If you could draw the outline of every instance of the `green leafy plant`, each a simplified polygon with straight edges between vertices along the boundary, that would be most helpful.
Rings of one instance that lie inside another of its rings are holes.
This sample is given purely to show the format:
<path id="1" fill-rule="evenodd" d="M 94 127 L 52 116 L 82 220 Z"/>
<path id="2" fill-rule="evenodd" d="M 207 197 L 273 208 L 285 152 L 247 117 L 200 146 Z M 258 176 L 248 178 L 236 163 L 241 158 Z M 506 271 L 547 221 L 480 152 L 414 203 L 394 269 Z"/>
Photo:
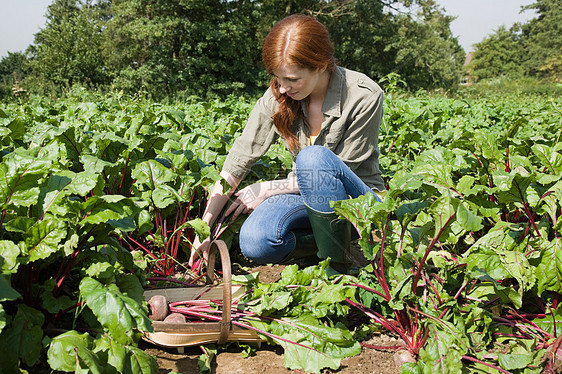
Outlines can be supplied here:
<path id="1" fill-rule="evenodd" d="M 204 112 L 210 117 L 215 112 L 227 115 L 223 104 L 191 104 L 181 110 L 164 107 L 141 99 L 133 100 L 118 95 L 102 98 L 77 89 L 69 99 L 56 102 L 34 97 L 22 105 L 10 104 L 0 109 L 0 258 L 1 274 L 0 341 L 7 348 L 0 361 L 2 368 L 9 373 L 40 364 L 40 357 L 47 355 L 47 362 L 53 370 L 72 371 L 77 370 L 131 372 L 155 372 L 155 360 L 136 347 L 143 331 L 152 331 L 142 290 L 148 276 L 166 276 L 175 274 L 177 265 L 189 255 L 191 237 L 196 232 L 202 236 L 209 235 L 209 228 L 196 218 L 205 202 L 205 188 L 217 180 L 219 166 L 228 146 L 226 135 L 239 131 L 244 104 L 238 103 L 229 120 L 224 117 L 212 128 L 200 128 L 190 118 Z M 218 125 L 225 136 L 224 141 L 215 139 Z"/>
<path id="2" fill-rule="evenodd" d="M 354 277 L 327 280 L 318 266 L 301 271 L 287 266 L 280 282 L 268 285 L 247 278 L 250 293 L 240 300 L 235 322 L 259 331 L 269 343 L 283 345 L 287 367 L 312 371 L 339 367 L 342 358 L 359 352 L 360 346 L 347 324 L 353 312 L 399 336 L 403 342 L 389 349 L 407 349 L 417 361 L 402 366 L 404 372 L 483 370 L 523 372 L 556 371 L 562 331 L 561 285 L 562 164 L 560 99 L 511 95 L 453 99 L 421 95 L 387 99 L 380 135 L 381 165 L 389 190 L 383 203 L 378 204 L 369 196 L 337 203 L 335 209 L 354 224 L 361 233 L 360 245 L 371 264 Z M 17 372 L 48 364 L 52 370 L 132 373 L 157 371 L 155 360 L 137 348 L 143 332 L 152 329 L 142 291 L 147 281 L 191 282 L 183 272 L 193 234 L 219 236 L 235 249 L 235 223 L 221 220 L 211 229 L 198 220 L 211 185 L 215 183 L 233 139 L 239 135 L 252 104 L 232 98 L 223 101 L 193 102 L 167 106 L 118 94 L 105 97 L 78 89 L 65 99 L 54 102 L 34 96 L 22 103 L 2 104 L 0 114 L 0 344 L 6 348 L 0 363 L 5 372 Z M 286 173 L 293 160 L 277 143 L 253 169 L 246 183 Z M 212 304 L 208 306 L 205 319 L 217 317 Z"/>
<path id="3" fill-rule="evenodd" d="M 359 303 L 349 299 L 348 303 L 386 329 L 402 338 L 403 345 L 388 348 L 409 350 L 418 362 L 403 364 L 404 372 L 430 372 L 436 368 L 443 372 L 455 372 L 466 366 L 494 368 L 501 372 L 523 370 L 539 372 L 553 363 L 545 358 L 545 348 L 557 344 L 562 332 L 559 305 L 562 275 L 560 237 L 561 157 L 557 121 L 546 118 L 539 108 L 545 104 L 532 103 L 524 109 L 513 106 L 512 98 L 500 100 L 495 106 L 485 107 L 473 102 L 433 101 L 421 98 L 389 103 L 391 108 L 381 146 L 391 143 L 386 167 L 395 172 L 389 182 L 389 190 L 383 203 L 377 203 L 371 195 L 335 203 L 335 209 L 357 227 L 361 235 L 360 244 L 371 265 L 362 271 L 357 285 L 361 296 Z M 461 120 L 469 112 L 484 119 L 480 124 L 477 119 Z M 407 156 L 399 161 L 394 153 L 400 151 Z M 405 103 L 416 107 L 412 110 L 404 110 Z M 416 149 L 424 144 L 423 150 L 418 155 Z M 402 126 L 410 120 L 411 126 Z"/>

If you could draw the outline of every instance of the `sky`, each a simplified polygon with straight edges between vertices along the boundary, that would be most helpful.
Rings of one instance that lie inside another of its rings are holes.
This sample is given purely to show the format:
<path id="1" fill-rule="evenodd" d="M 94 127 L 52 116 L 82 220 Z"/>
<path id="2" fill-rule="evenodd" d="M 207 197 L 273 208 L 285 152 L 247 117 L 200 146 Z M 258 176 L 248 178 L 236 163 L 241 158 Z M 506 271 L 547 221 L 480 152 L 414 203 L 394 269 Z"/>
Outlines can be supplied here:
<path id="1" fill-rule="evenodd" d="M 445 9 L 445 14 L 458 17 L 451 24 L 451 30 L 454 36 L 458 38 L 460 44 L 467 53 L 474 50 L 473 45 L 483 40 L 487 35 L 491 34 L 501 26 L 511 27 L 516 22 L 526 23 L 535 16 L 534 10 L 527 10 L 521 13 L 521 7 L 535 3 L 535 0 L 436 0 L 439 5 Z"/>
<path id="2" fill-rule="evenodd" d="M 446 14 L 458 17 L 451 25 L 451 30 L 454 36 L 458 37 L 460 44 L 466 52 L 473 51 L 473 44 L 478 43 L 502 25 L 509 27 L 516 22 L 526 22 L 535 16 L 530 10 L 520 14 L 521 6 L 532 4 L 535 0 L 437 0 L 438 4 L 445 9 Z M 0 58 L 7 56 L 8 52 L 22 52 L 34 41 L 34 36 L 45 24 L 45 14 L 48 6 L 53 0 L 0 0 Z"/>

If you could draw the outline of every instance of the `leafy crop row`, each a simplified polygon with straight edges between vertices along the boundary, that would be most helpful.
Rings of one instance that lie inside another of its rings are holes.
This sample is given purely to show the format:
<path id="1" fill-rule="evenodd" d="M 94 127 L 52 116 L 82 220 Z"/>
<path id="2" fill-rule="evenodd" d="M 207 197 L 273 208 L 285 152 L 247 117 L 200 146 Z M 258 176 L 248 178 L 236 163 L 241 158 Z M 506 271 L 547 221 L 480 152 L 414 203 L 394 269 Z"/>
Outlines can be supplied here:
<path id="1" fill-rule="evenodd" d="M 560 101 L 542 98 L 496 97 L 489 101 L 456 100 L 417 98 L 390 102 L 383 131 L 384 165 L 391 175 L 388 192 L 383 203 L 378 204 L 369 196 L 336 203 L 336 210 L 353 222 L 362 232 L 361 247 L 372 266 L 363 269 L 360 279 L 362 302 L 348 301 L 377 324 L 400 336 L 404 344 L 399 349 L 407 349 L 417 357 L 417 362 L 403 365 L 402 372 L 459 372 L 466 366 L 481 370 L 492 368 L 501 372 L 552 372 L 562 364 L 554 353 L 562 340 L 562 163 L 562 121 Z"/>
<path id="2" fill-rule="evenodd" d="M 359 278 L 346 277 L 328 287 L 319 281 L 318 269 L 295 273 L 291 266 L 280 284 L 268 286 L 253 282 L 245 304 L 256 316 L 250 323 L 290 351 L 303 353 L 302 347 L 287 344 L 287 340 L 313 346 L 318 360 L 288 361 L 290 367 L 316 371 L 324 367 L 337 367 L 341 357 L 359 352 L 343 322 L 347 313 L 358 313 L 401 337 L 404 344 L 394 348 L 408 349 L 418 361 L 402 366 L 408 372 L 457 372 L 460 367 L 534 373 L 555 367 L 553 356 L 562 339 L 562 250 L 561 243 L 562 159 L 561 100 L 541 97 L 506 97 L 453 99 L 422 97 L 388 99 L 380 135 L 381 165 L 390 189 L 383 204 L 376 204 L 367 197 L 336 203 L 337 211 L 352 221 L 362 233 L 361 246 L 371 265 L 361 271 Z M 206 188 L 215 182 L 232 140 L 240 134 L 252 104 L 234 99 L 167 106 L 118 95 L 103 97 L 77 90 L 67 99 L 55 102 L 33 96 L 27 103 L 0 105 L 0 345 L 6 349 L 0 357 L 0 367 L 9 374 L 47 362 L 53 370 L 72 371 L 82 368 L 94 372 L 156 372 L 155 360 L 136 347 L 142 332 L 152 330 L 142 289 L 150 279 L 192 271 L 183 267 L 194 231 L 204 236 L 217 234 L 198 219 L 206 201 Z M 290 168 L 291 159 L 278 143 L 254 168 L 250 179 L 270 178 Z M 315 335 L 342 342 L 342 347 L 313 340 Z M 222 239 L 232 243 L 233 233 L 220 229 Z M 336 361 L 324 358 L 341 349 Z"/>
<path id="3" fill-rule="evenodd" d="M 17 105 L 6 105 L 0 108 L 0 263 L 2 270 L 0 281 L 0 345 L 6 348 L 0 358 L 0 366 L 7 373 L 38 364 L 46 351 L 48 362 L 52 369 L 70 371 L 78 367 L 88 367 L 91 371 L 154 372 L 155 360 L 136 348 L 141 332 L 152 329 L 142 294 L 147 274 L 166 276 L 174 274 L 178 265 L 176 261 L 189 252 L 194 229 L 208 236 L 208 227 L 197 218 L 205 202 L 205 186 L 218 179 L 218 171 L 231 140 L 239 132 L 250 106 L 242 102 L 192 104 L 171 108 L 140 100 L 131 100 L 118 96 L 102 99 L 79 91 L 67 100 L 52 102 L 39 98 Z"/>

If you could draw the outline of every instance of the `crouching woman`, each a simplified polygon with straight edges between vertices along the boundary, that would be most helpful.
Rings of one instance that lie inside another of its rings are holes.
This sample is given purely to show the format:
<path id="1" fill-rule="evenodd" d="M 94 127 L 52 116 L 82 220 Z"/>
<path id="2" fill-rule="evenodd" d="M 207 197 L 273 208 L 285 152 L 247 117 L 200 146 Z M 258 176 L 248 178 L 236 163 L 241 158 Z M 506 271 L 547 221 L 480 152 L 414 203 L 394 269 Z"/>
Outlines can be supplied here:
<path id="1" fill-rule="evenodd" d="M 267 71 L 272 77 L 270 87 L 257 102 L 240 137 L 236 139 L 224 163 L 221 175 L 232 188 L 231 193 L 223 194 L 220 182 L 213 188 L 202 219 L 211 225 L 228 202 L 232 201 L 226 212 L 235 218 L 240 214 L 249 214 L 240 230 L 239 243 L 243 254 L 258 263 L 282 263 L 301 258 L 331 259 L 327 274 L 349 273 L 351 262 L 349 256 L 350 240 L 354 231 L 348 221 L 339 219 L 329 203 L 370 193 L 376 194 L 385 190 L 379 167 L 378 135 L 383 112 L 383 93 L 379 86 L 364 74 L 343 68 L 336 64 L 328 31 L 320 22 L 310 16 L 292 15 L 276 23 L 265 39 L 261 55 Z M 254 183 L 232 194 L 253 166 L 280 136 L 293 157 L 293 170 L 286 179 Z M 198 254 L 207 259 L 209 239 L 201 242 L 196 237 L 190 263 Z"/>

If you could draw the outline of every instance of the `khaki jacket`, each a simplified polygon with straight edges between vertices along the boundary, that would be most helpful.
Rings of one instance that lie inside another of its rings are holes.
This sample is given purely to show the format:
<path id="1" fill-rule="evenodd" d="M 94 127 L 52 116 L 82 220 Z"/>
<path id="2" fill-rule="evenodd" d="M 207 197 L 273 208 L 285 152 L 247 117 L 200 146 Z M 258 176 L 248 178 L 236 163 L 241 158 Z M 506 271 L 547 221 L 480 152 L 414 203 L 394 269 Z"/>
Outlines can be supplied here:
<path id="1" fill-rule="evenodd" d="M 380 87 L 364 74 L 340 67 L 336 67 L 331 76 L 326 96 L 322 108 L 325 119 L 314 144 L 324 146 L 330 149 L 370 187 L 377 191 L 385 191 L 385 186 L 380 173 L 378 160 L 380 153 L 378 146 L 378 136 L 383 114 L 383 93 Z M 241 136 L 236 139 L 223 165 L 223 169 L 241 180 L 247 175 L 254 163 L 260 159 L 280 136 L 272 122 L 272 116 L 277 110 L 278 104 L 270 89 L 255 104 Z M 299 141 L 299 147 L 292 153 L 294 161 L 299 151 L 309 143 L 309 130 L 303 119 L 297 119 L 293 130 Z M 306 118 L 306 106 L 302 105 L 303 112 Z"/>

